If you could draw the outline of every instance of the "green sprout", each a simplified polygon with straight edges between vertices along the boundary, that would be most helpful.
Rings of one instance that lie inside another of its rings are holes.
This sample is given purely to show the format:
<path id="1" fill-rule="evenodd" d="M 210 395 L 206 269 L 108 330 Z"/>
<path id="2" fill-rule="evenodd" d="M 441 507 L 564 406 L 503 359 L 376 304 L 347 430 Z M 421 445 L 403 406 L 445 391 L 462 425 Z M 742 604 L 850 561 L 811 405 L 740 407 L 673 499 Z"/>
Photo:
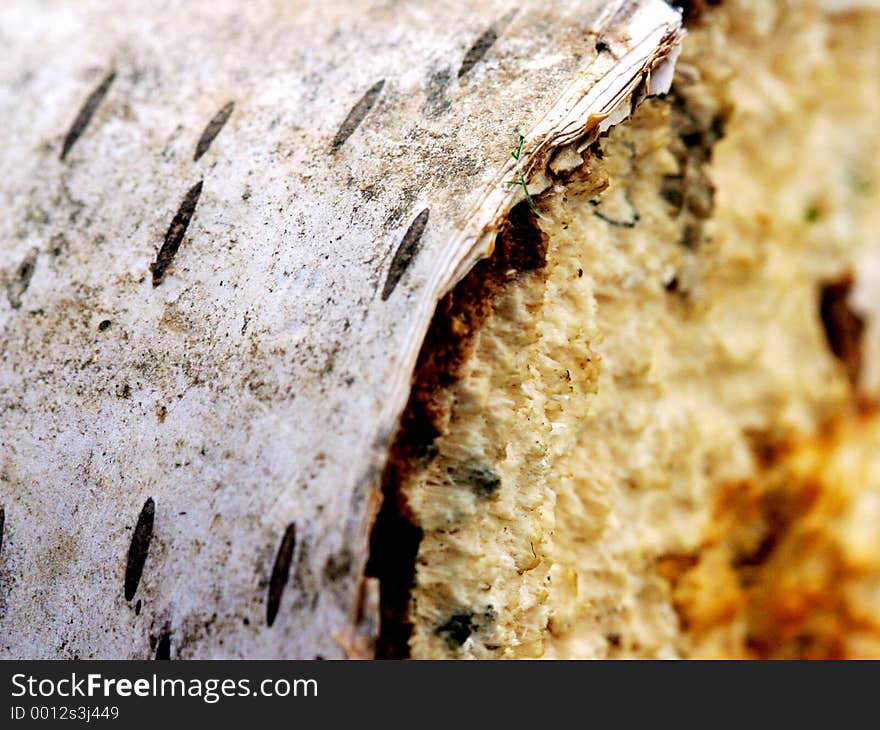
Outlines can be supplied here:
<path id="1" fill-rule="evenodd" d="M 507 181 L 507 185 L 519 186 L 523 189 L 526 199 L 532 212 L 539 218 L 543 218 L 529 192 L 522 165 L 521 158 L 525 140 L 524 136 L 520 133 L 517 149 L 511 152 L 511 156 L 516 162 L 517 179 Z"/>

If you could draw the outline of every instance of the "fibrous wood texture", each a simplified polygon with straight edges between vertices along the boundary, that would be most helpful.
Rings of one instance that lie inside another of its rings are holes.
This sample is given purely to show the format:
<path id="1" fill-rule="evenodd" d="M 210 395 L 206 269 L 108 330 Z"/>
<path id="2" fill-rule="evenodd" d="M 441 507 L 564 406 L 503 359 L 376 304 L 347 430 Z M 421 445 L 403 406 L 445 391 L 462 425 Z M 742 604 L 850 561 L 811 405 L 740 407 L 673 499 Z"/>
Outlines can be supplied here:
<path id="1" fill-rule="evenodd" d="M 510 154 L 524 134 L 523 172 L 540 188 L 554 150 L 577 145 L 629 112 L 632 100 L 668 84 L 681 15 L 660 0 L 558 2 L 236 2 L 44 2 L 13 0 L 0 7 L 0 108 L 5 130 L 0 162 L 0 259 L 6 296 L 0 300 L 0 458 L 0 655 L 7 657 L 334 657 L 368 650 L 375 633 L 376 586 L 363 579 L 369 529 L 377 507 L 379 478 L 407 393 L 412 366 L 438 298 L 491 248 L 494 231 L 522 190 L 505 183 L 516 173 Z"/>

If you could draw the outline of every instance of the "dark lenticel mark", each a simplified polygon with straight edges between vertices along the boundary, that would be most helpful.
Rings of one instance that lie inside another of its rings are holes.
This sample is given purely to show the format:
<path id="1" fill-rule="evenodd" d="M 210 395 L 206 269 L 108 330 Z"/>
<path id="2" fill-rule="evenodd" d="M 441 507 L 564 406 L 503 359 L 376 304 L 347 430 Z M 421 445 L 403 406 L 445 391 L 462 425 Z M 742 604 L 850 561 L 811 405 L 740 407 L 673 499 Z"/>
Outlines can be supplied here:
<path id="1" fill-rule="evenodd" d="M 405 272 L 418 252 L 421 240 L 429 218 L 429 208 L 424 208 L 410 225 L 396 251 L 392 260 L 384 286 L 381 297 L 383 301 L 387 300 L 391 295 Z"/>
<path id="2" fill-rule="evenodd" d="M 106 95 L 116 76 L 116 71 L 110 71 L 88 97 L 75 118 L 63 142 L 60 158 L 63 161 L 73 146 L 83 133 L 91 120 L 97 108 Z"/>
<path id="3" fill-rule="evenodd" d="M 2 549 L 4 532 L 5 522 L 5 509 L 0 507 L 0 554 L 2 554 Z"/>
<path id="4" fill-rule="evenodd" d="M 132 600 L 137 590 L 142 574 L 153 532 L 155 507 L 153 498 L 148 498 L 141 511 L 133 533 L 127 560 L 124 585 L 124 594 L 127 601 Z"/>
<path id="5" fill-rule="evenodd" d="M 38 248 L 33 248 L 26 256 L 19 265 L 7 285 L 7 295 L 10 305 L 14 309 L 21 308 L 22 298 L 29 286 L 36 267 L 38 252 Z"/>
<path id="6" fill-rule="evenodd" d="M 199 181 L 186 194 L 166 233 L 164 241 L 155 261 L 150 267 L 152 274 L 152 283 L 154 287 L 161 284 L 179 248 L 190 222 L 202 191 L 203 181 Z"/>
<path id="7" fill-rule="evenodd" d="M 290 523 L 287 527 L 279 546 L 269 583 L 266 615 L 267 625 L 271 627 L 275 621 L 283 592 L 289 577 L 290 568 L 296 544 L 296 528 L 295 523 Z"/>
<path id="8" fill-rule="evenodd" d="M 194 162 L 199 160 L 209 148 L 211 144 L 227 122 L 234 109 L 234 102 L 229 102 L 220 109 L 209 122 L 202 133 L 197 143 L 193 159 Z"/>
<path id="9" fill-rule="evenodd" d="M 171 631 L 166 629 L 160 634 L 157 644 L 155 655 L 155 660 L 170 660 L 171 648 Z"/>
<path id="10" fill-rule="evenodd" d="M 485 55 L 498 38 L 498 31 L 494 28 L 489 28 L 481 34 L 468 50 L 465 55 L 458 73 L 458 77 L 461 78 L 467 74 Z"/>
<path id="11" fill-rule="evenodd" d="M 330 153 L 336 152 L 354 132 L 374 106 L 385 84 L 385 80 L 383 79 L 374 84 L 360 99 L 352 108 L 338 130 L 331 144 Z"/>

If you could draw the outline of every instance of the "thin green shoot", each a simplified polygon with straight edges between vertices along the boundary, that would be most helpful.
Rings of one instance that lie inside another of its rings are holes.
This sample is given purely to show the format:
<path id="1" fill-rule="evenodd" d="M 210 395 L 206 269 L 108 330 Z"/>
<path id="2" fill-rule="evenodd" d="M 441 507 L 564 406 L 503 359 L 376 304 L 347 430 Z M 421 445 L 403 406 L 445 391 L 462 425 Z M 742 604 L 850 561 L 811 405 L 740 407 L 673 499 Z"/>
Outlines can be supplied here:
<path id="1" fill-rule="evenodd" d="M 506 181 L 506 184 L 521 187 L 531 210 L 538 218 L 543 218 L 536 205 L 534 200 L 529 192 L 522 165 L 521 159 L 525 140 L 524 136 L 520 134 L 518 144 L 516 149 L 510 153 L 516 164 L 517 179 Z"/>

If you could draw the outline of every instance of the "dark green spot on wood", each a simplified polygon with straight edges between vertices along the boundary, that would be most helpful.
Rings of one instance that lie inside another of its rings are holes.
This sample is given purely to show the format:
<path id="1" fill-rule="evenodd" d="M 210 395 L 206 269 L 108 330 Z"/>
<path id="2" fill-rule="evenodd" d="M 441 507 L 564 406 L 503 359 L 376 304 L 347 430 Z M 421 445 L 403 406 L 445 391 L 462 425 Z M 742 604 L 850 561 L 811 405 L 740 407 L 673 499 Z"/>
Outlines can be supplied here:
<path id="1" fill-rule="evenodd" d="M 490 498 L 496 494 L 501 483 L 501 479 L 498 475 L 490 466 L 476 462 L 471 462 L 463 466 L 454 472 L 453 477 L 456 483 L 471 489 L 476 496 L 483 498 Z"/>
<path id="2" fill-rule="evenodd" d="M 474 613 L 461 613 L 453 615 L 443 624 L 436 629 L 437 634 L 445 637 L 447 643 L 454 647 L 461 647 L 477 627 L 473 624 Z"/>

